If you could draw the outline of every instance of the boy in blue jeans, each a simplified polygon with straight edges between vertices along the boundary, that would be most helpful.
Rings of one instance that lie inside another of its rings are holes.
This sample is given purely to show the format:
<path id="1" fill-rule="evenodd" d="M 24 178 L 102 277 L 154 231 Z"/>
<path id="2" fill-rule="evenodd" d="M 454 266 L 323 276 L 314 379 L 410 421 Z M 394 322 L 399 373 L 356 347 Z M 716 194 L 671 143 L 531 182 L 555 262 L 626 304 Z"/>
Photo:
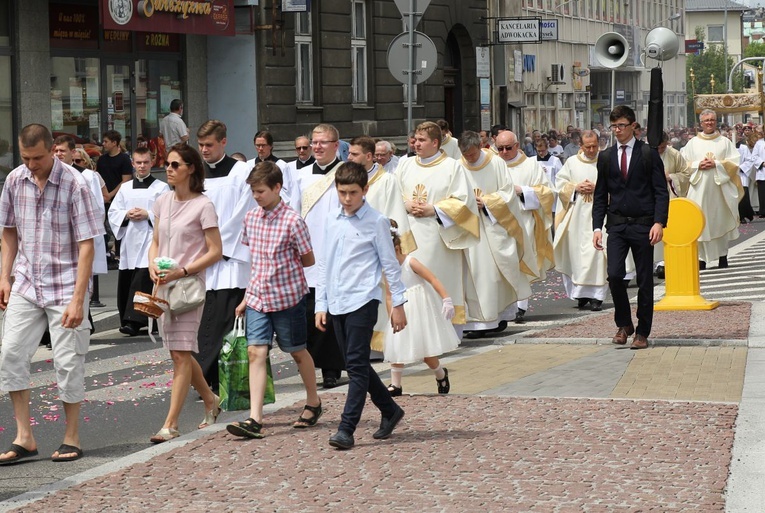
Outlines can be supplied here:
<path id="1" fill-rule="evenodd" d="M 307 349 L 306 302 L 308 287 L 303 268 L 315 264 L 307 226 L 299 214 L 280 199 L 283 178 L 281 171 L 274 162 L 266 161 L 257 164 L 246 180 L 259 207 L 248 212 L 245 217 L 242 243 L 249 247 L 252 257 L 251 277 L 243 300 L 236 308 L 236 317 L 246 316 L 246 336 L 248 343 L 250 396 L 251 408 L 250 417 L 244 421 L 228 424 L 227 431 L 236 436 L 251 438 L 262 438 L 262 415 L 267 376 L 266 360 L 274 332 L 281 350 L 290 354 L 295 361 L 306 390 L 306 403 L 303 413 L 293 425 L 295 429 L 315 426 L 323 412 L 316 385 L 314 362 Z"/>
<path id="2" fill-rule="evenodd" d="M 392 301 L 391 321 L 394 333 L 403 330 L 407 323 L 403 307 L 405 287 L 401 281 L 400 268 L 391 239 L 389 219 L 366 204 L 364 197 L 368 189 L 368 174 L 363 165 L 347 162 L 336 171 L 335 184 L 342 207 L 327 220 L 324 254 L 319 259 L 320 280 L 316 290 L 315 322 L 318 330 L 326 330 L 327 312 L 331 314 L 336 337 L 343 351 L 350 380 L 347 398 L 338 431 L 329 440 L 329 445 L 343 450 L 352 448 L 355 442 L 353 435 L 361 416 L 367 392 L 382 415 L 380 427 L 372 436 L 376 439 L 387 439 L 404 415 L 404 410 L 398 406 L 370 364 L 370 346 L 379 305 L 383 298 L 379 283 L 384 272 L 391 293 Z"/>

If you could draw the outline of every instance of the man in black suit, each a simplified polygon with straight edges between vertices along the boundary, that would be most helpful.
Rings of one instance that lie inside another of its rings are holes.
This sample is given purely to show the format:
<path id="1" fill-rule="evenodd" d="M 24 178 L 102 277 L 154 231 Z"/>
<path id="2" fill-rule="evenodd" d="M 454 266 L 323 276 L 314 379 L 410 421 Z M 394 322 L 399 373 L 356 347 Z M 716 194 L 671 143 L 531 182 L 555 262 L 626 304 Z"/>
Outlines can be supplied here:
<path id="1" fill-rule="evenodd" d="M 633 110 L 626 106 L 617 106 L 610 114 L 611 129 L 615 134 L 618 144 L 600 153 L 597 164 L 598 176 L 593 199 L 593 243 L 596 249 L 602 250 L 602 230 L 604 219 L 608 216 L 606 225 L 608 229 L 607 254 L 608 258 L 607 271 L 610 290 L 615 307 L 615 320 L 618 330 L 612 342 L 623 346 L 631 334 L 636 333 L 630 349 L 642 349 L 647 347 L 653 317 L 653 246 L 662 239 L 668 216 L 669 198 L 663 166 L 659 153 L 634 137 L 635 115 Z M 635 262 L 639 289 L 637 315 L 638 323 L 636 332 L 632 321 L 630 305 L 624 278 L 626 273 L 625 260 L 630 249 Z"/>

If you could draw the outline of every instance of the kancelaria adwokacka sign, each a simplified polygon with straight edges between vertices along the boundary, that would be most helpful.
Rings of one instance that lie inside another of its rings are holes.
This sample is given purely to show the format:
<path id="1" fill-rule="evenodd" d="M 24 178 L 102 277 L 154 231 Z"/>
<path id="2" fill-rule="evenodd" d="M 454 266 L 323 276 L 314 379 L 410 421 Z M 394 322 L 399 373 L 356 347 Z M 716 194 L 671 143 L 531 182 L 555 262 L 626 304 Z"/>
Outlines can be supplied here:
<path id="1" fill-rule="evenodd" d="M 104 28 L 109 29 L 148 32 L 163 32 L 208 35 L 235 35 L 234 8 L 233 0 L 101 0 L 101 15 Z"/>

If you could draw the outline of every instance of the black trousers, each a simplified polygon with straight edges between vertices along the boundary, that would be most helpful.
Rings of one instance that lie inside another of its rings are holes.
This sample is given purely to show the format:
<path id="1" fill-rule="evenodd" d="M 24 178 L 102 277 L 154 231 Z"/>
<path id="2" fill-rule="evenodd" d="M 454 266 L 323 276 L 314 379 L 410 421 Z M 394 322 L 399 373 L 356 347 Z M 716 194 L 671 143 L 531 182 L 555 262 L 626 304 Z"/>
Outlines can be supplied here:
<path id="1" fill-rule="evenodd" d="M 614 320 L 617 327 L 633 326 L 629 298 L 624 280 L 626 273 L 625 259 L 631 249 L 636 268 L 636 278 L 638 286 L 637 324 L 636 333 L 648 337 L 651 331 L 653 312 L 654 293 L 653 274 L 653 263 L 654 247 L 650 244 L 649 237 L 650 227 L 636 224 L 622 224 L 608 227 L 607 242 L 607 271 L 610 291 L 615 308 Z"/>
<path id="2" fill-rule="evenodd" d="M 339 378 L 342 371 L 345 367 L 345 360 L 340 346 L 335 335 L 334 324 L 332 321 L 332 316 L 328 314 L 327 319 L 326 331 L 322 332 L 315 327 L 315 288 L 309 288 L 309 293 L 306 297 L 307 333 L 308 333 L 307 348 L 313 359 L 316 368 L 321 368 L 323 378 L 331 377 Z"/>
<path id="3" fill-rule="evenodd" d="M 152 293 L 153 287 L 153 283 L 151 280 L 148 268 L 138 268 L 120 270 L 118 274 L 117 295 L 117 304 L 121 325 L 129 324 L 136 328 L 144 327 L 148 326 L 148 317 L 136 312 L 133 307 L 133 298 L 136 292 Z"/>
<path id="4" fill-rule="evenodd" d="M 747 218 L 751 220 L 754 219 L 755 215 L 753 208 L 751 204 L 748 187 L 743 187 L 744 194 L 738 205 L 739 216 L 742 221 Z M 758 196 L 761 197 L 765 192 L 760 193 L 759 187 L 758 189 Z M 765 186 L 765 181 L 761 183 Z M 765 204 L 762 208 L 765 209 Z"/>
<path id="5" fill-rule="evenodd" d="M 353 434 L 361 418 L 368 393 L 372 402 L 380 411 L 384 418 L 388 418 L 394 415 L 398 408 L 386 387 L 370 364 L 370 348 L 374 325 L 377 319 L 379 301 L 373 300 L 354 311 L 346 314 L 332 316 L 332 322 L 338 341 L 344 352 L 347 366 L 347 371 L 350 381 L 344 409 L 341 415 L 341 420 L 338 430 Z"/>
<path id="6" fill-rule="evenodd" d="M 765 180 L 757 180 L 758 196 L 759 204 L 758 211 L 758 215 L 765 216 Z"/>
<path id="7" fill-rule="evenodd" d="M 235 310 L 244 298 L 245 289 L 237 288 L 233 289 L 209 290 L 206 293 L 204 309 L 198 333 L 198 343 L 199 353 L 193 354 L 201 367 L 207 383 L 216 391 L 219 383 L 218 366 L 218 357 L 223 344 L 223 337 L 233 329 L 235 320 Z"/>

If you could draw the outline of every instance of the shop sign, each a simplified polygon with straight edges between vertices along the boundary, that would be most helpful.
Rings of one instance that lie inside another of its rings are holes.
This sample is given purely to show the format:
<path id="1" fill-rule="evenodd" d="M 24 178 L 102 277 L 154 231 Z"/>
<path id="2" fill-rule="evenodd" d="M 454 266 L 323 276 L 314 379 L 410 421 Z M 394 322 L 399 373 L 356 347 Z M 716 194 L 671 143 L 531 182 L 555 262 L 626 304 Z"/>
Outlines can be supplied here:
<path id="1" fill-rule="evenodd" d="M 151 32 L 141 33 L 136 34 L 138 51 L 180 52 L 180 36 L 176 34 L 161 33 Z"/>
<path id="2" fill-rule="evenodd" d="M 99 23 L 98 10 L 97 6 L 62 4 L 49 4 L 49 35 L 52 47 L 76 47 L 81 48 L 98 47 Z"/>
<path id="3" fill-rule="evenodd" d="M 234 0 L 101 0 L 101 14 L 104 28 L 108 29 L 147 32 L 175 33 L 209 35 L 235 35 L 234 10 Z"/>
<path id="4" fill-rule="evenodd" d="M 282 12 L 310 12 L 310 0 L 282 0 Z"/>
<path id="5" fill-rule="evenodd" d="M 542 41 L 558 41 L 559 37 L 558 28 L 558 20 L 554 19 L 547 20 L 542 20 Z"/>
<path id="6" fill-rule="evenodd" d="M 541 18 L 504 18 L 497 20 L 497 42 L 502 44 L 519 43 L 539 43 L 542 41 Z"/>

